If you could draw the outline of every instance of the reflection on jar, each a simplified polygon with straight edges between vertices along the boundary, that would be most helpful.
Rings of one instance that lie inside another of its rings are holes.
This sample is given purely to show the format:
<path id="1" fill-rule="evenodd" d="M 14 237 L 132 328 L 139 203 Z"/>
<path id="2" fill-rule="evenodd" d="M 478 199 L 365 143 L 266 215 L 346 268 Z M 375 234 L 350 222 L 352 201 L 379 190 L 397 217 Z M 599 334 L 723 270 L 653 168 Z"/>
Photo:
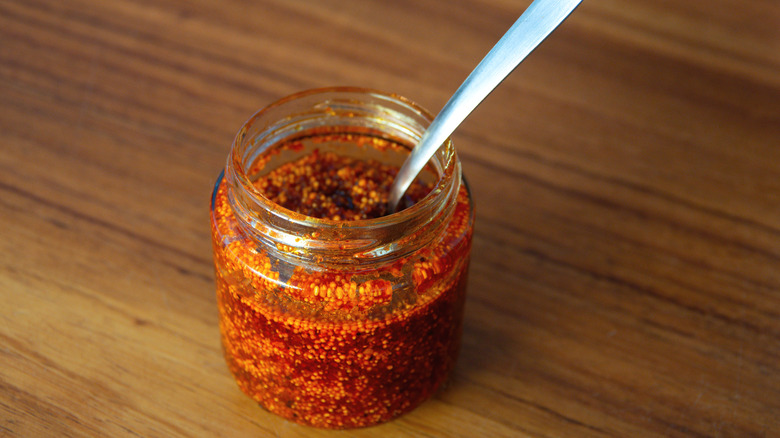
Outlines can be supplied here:
<path id="1" fill-rule="evenodd" d="M 460 163 L 450 141 L 444 144 L 405 198 L 406 208 L 390 216 L 383 213 L 393 176 L 430 121 L 430 115 L 404 98 L 363 89 L 334 88 L 308 91 L 288 97 L 255 114 L 238 132 L 225 170 L 216 183 L 211 208 L 211 218 L 220 324 L 226 361 L 240 388 L 271 412 L 300 423 L 323 428 L 349 428 L 376 425 L 408 412 L 432 395 L 446 379 L 455 362 L 459 346 L 474 213 L 471 197 L 461 177 Z"/>

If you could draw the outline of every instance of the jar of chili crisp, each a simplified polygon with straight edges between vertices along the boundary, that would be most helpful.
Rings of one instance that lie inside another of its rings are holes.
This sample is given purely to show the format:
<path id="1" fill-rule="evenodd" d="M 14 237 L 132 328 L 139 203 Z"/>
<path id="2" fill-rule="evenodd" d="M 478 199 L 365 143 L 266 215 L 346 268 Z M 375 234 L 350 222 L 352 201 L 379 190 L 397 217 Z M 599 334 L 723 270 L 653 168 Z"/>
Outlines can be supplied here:
<path id="1" fill-rule="evenodd" d="M 445 142 L 406 194 L 398 212 L 385 215 L 387 197 L 395 174 L 432 119 L 424 109 L 399 96 L 359 88 L 329 88 L 302 92 L 281 100 L 254 114 L 237 133 L 224 171 L 217 180 L 211 203 L 211 219 L 221 337 L 226 361 L 240 388 L 269 411 L 296 422 L 320 428 L 352 428 L 380 424 L 411 410 L 434 394 L 451 372 L 459 350 L 474 213 L 472 198 L 461 174 L 461 166 L 451 141 Z"/>

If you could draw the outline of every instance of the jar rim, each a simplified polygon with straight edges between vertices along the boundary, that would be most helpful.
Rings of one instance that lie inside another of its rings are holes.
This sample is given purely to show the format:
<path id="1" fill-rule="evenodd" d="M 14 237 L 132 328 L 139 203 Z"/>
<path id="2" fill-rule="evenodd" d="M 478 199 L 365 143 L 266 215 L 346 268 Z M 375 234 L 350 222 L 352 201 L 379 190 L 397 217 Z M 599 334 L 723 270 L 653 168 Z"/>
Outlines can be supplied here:
<path id="1" fill-rule="evenodd" d="M 400 95 L 367 88 L 344 86 L 335 86 L 305 90 L 282 98 L 257 111 L 247 120 L 234 138 L 226 169 L 229 187 L 235 186 L 251 197 L 249 209 L 239 200 L 231 202 L 239 215 L 247 215 L 246 230 L 251 233 L 260 222 L 272 223 L 271 229 L 265 229 L 264 233 L 271 236 L 258 236 L 294 248 L 299 244 L 301 235 L 316 242 L 308 242 L 307 250 L 316 252 L 319 246 L 333 248 L 326 241 L 338 240 L 344 249 L 353 253 L 347 259 L 353 260 L 364 256 L 374 258 L 390 251 L 397 252 L 398 248 L 387 248 L 394 238 L 387 237 L 387 242 L 377 235 L 377 231 L 407 231 L 413 234 L 420 228 L 429 228 L 446 209 L 454 208 L 454 199 L 459 189 L 461 178 L 460 164 L 450 138 L 446 140 L 432 160 L 438 160 L 439 174 L 430 192 L 414 204 L 402 210 L 376 218 L 345 221 L 312 217 L 286 208 L 269 199 L 250 180 L 247 169 L 251 162 L 247 163 L 246 138 L 251 127 L 267 116 L 274 120 L 273 114 L 285 107 L 308 99 L 320 105 L 333 103 L 334 96 L 342 96 L 340 102 L 361 103 L 356 100 L 351 102 L 348 97 L 355 99 L 359 96 L 370 98 L 380 103 L 391 104 L 409 113 L 420 126 L 408 126 L 417 138 L 413 146 L 433 119 L 431 113 L 411 100 Z M 253 206 L 263 213 L 256 216 Z M 409 252 L 419 245 L 412 245 L 408 248 Z M 319 97 L 326 100 L 318 101 Z"/>

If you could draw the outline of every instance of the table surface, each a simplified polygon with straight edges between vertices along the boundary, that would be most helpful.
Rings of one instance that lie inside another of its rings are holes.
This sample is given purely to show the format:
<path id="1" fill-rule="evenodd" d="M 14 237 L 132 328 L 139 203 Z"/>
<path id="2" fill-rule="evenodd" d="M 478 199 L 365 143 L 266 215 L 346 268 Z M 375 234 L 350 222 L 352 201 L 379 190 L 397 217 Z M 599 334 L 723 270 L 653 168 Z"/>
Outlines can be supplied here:
<path id="1" fill-rule="evenodd" d="M 272 416 L 238 390 L 223 361 L 219 338 L 208 215 L 211 191 L 237 128 L 256 110 L 281 97 L 304 89 L 335 85 L 363 86 L 403 94 L 435 112 L 529 3 L 495 0 L 370 2 L 362 1 L 83 1 L 28 0 L 0 2 L 0 436 L 533 436 L 537 437 L 778 436 L 780 425 L 780 5 L 777 1 L 587 1 L 457 130 L 454 139 L 478 205 L 461 355 L 447 387 L 410 414 L 376 428 L 339 432 L 310 429 Z"/>

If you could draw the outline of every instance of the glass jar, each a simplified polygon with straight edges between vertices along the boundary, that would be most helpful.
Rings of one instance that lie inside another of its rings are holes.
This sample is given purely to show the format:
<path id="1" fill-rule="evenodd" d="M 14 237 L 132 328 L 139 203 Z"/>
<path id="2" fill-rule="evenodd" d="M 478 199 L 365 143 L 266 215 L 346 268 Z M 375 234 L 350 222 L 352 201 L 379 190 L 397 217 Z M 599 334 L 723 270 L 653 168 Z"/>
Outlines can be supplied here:
<path id="1" fill-rule="evenodd" d="M 474 214 L 471 196 L 461 176 L 461 166 L 451 141 L 444 143 L 421 176 L 431 191 L 412 205 L 393 214 L 370 219 L 346 220 L 305 216 L 271 201 L 257 185 L 258 179 L 278 169 L 301 173 L 301 167 L 281 167 L 302 157 L 325 153 L 380 162 L 398 168 L 431 121 L 430 113 L 399 96 L 358 88 L 327 88 L 299 93 L 281 100 L 254 114 L 237 133 L 224 171 L 217 180 L 211 202 L 211 219 L 221 336 L 226 360 L 241 389 L 271 412 L 299 423 L 322 428 L 353 428 L 383 423 L 415 408 L 442 386 L 453 366 L 459 349 Z"/>

